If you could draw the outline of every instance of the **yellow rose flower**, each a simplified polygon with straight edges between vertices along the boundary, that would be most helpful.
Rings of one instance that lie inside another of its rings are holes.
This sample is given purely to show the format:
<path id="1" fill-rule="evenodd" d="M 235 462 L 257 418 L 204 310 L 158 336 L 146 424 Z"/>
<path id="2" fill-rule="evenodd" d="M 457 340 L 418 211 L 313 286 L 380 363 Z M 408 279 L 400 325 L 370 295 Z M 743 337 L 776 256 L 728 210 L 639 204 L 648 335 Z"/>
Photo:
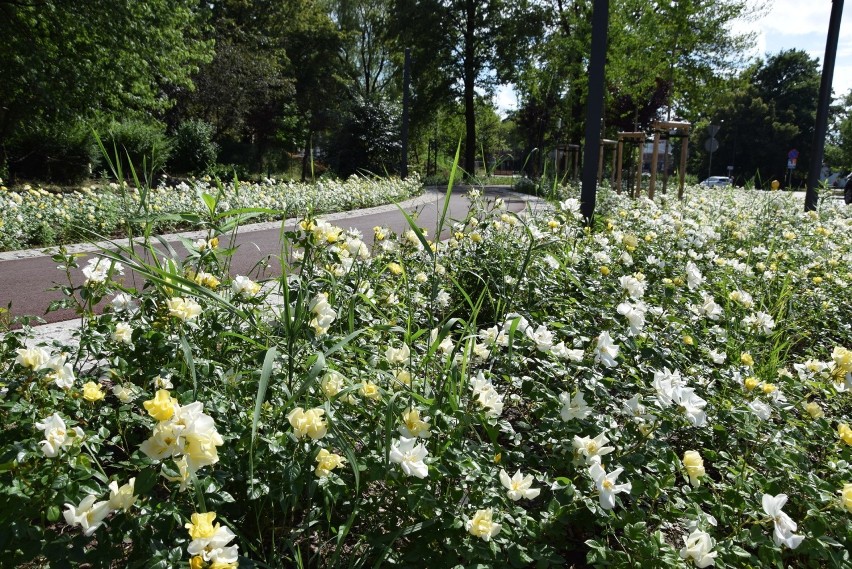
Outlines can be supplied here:
<path id="1" fill-rule="evenodd" d="M 486 508 L 488 509 L 478 510 L 470 522 L 468 530 L 470 534 L 483 540 L 488 541 L 499 533 L 501 529 L 501 524 L 493 522 L 493 508 Z"/>
<path id="2" fill-rule="evenodd" d="M 342 466 L 345 460 L 342 456 L 332 453 L 325 449 L 321 449 L 315 459 L 318 464 L 315 470 L 315 475 L 321 478 L 329 476 L 334 469 Z"/>
<path id="3" fill-rule="evenodd" d="M 167 301 L 167 306 L 169 310 L 169 314 L 185 321 L 193 319 L 200 315 L 202 310 L 200 305 L 191 298 L 175 297 Z"/>
<path id="4" fill-rule="evenodd" d="M 817 402 L 811 401 L 805 405 L 805 409 L 808 413 L 813 419 L 817 419 L 824 416 L 824 412 Z"/>
<path id="5" fill-rule="evenodd" d="M 832 353 L 832 358 L 836 368 L 843 372 L 848 373 L 852 372 L 852 350 L 849 350 L 842 347 L 835 347 Z"/>
<path id="6" fill-rule="evenodd" d="M 327 425 L 323 417 L 325 411 L 320 408 L 315 408 L 305 411 L 302 407 L 297 407 L 287 415 L 288 420 L 293 428 L 294 435 L 299 439 L 307 435 L 313 440 L 317 440 L 325 436 L 327 432 Z"/>
<path id="7" fill-rule="evenodd" d="M 372 382 L 366 379 L 362 384 L 359 390 L 360 394 L 366 398 L 375 400 L 380 398 L 380 392 L 377 385 Z"/>
<path id="8" fill-rule="evenodd" d="M 700 486 L 700 478 L 705 475 L 705 470 L 703 464 L 703 460 L 699 453 L 700 452 L 689 450 L 690 451 L 685 451 L 682 462 L 686 470 L 691 485 L 695 487 Z"/>
<path id="9" fill-rule="evenodd" d="M 683 337 L 683 343 L 686 345 L 690 346 L 694 345 L 694 341 L 692 337 L 690 335 L 686 335 L 684 336 Z"/>
<path id="10" fill-rule="evenodd" d="M 95 402 L 100 400 L 104 398 L 105 394 L 100 385 L 94 382 L 90 381 L 83 385 L 83 398 L 91 402 Z"/>
<path id="11" fill-rule="evenodd" d="M 203 569 L 204 565 L 204 561 L 201 555 L 197 555 L 192 557 L 190 561 L 190 569 Z"/>
<path id="12" fill-rule="evenodd" d="M 756 388 L 759 384 L 759 380 L 754 376 L 750 376 L 745 379 L 744 384 L 746 389 L 750 391 Z"/>
<path id="13" fill-rule="evenodd" d="M 744 351 L 741 355 L 740 360 L 743 365 L 750 367 L 754 366 L 754 360 L 750 353 Z"/>
<path id="14" fill-rule="evenodd" d="M 841 502 L 843 507 L 852 514 L 852 483 L 846 483 L 841 491 L 840 489 L 841 497 Z"/>
<path id="15" fill-rule="evenodd" d="M 159 421 L 165 421 L 171 418 L 174 414 L 177 400 L 170 396 L 169 390 L 161 389 L 156 392 L 154 399 L 146 401 L 142 404 L 148 412 L 150 416 Z"/>
<path id="16" fill-rule="evenodd" d="M 395 262 L 391 262 L 389 263 L 388 263 L 387 267 L 391 273 L 395 275 L 399 275 L 402 274 L 403 270 L 402 266 L 399 264 Z"/>
<path id="17" fill-rule="evenodd" d="M 768 395 L 776 391 L 778 389 L 777 388 L 774 384 L 770 383 L 765 383 L 762 387 L 762 391 L 766 394 Z"/>
<path id="18" fill-rule="evenodd" d="M 600 271 L 601 275 L 606 276 L 611 273 L 609 267 L 605 266 L 601 266 L 600 269 Z"/>
<path id="19" fill-rule="evenodd" d="M 851 446 L 852 446 L 852 430 L 847 423 L 842 423 L 838 425 L 838 433 L 842 441 Z"/>
<path id="20" fill-rule="evenodd" d="M 406 370 L 402 369 L 395 373 L 396 380 L 402 383 L 407 386 L 410 386 L 412 378 L 410 372 Z"/>
<path id="21" fill-rule="evenodd" d="M 402 414 L 402 424 L 399 428 L 400 434 L 408 438 L 416 437 L 427 438 L 431 438 L 430 425 L 428 422 L 421 419 L 419 410 L 415 408 L 411 407 Z"/>
<path id="22" fill-rule="evenodd" d="M 191 523 L 185 524 L 185 528 L 189 531 L 189 535 L 193 540 L 198 539 L 203 539 L 212 537 L 216 532 L 220 524 L 213 525 L 213 522 L 216 517 L 216 512 L 208 512 L 206 513 L 193 513 L 191 517 Z"/>

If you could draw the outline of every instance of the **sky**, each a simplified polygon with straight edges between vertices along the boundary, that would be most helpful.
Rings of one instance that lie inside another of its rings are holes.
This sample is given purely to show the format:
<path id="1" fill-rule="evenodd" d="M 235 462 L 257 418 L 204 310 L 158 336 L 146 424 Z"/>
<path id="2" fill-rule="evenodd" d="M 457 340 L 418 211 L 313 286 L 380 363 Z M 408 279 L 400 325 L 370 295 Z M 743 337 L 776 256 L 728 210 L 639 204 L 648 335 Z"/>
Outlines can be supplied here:
<path id="1" fill-rule="evenodd" d="M 733 29 L 742 31 L 757 30 L 757 37 L 755 49 L 751 55 L 764 58 L 783 50 L 796 48 L 807 51 L 810 56 L 819 59 L 821 68 L 825 50 L 832 0 L 767 0 L 765 14 L 754 22 L 741 22 Z M 845 0 L 832 85 L 833 91 L 836 96 L 848 93 L 852 86 L 852 0 Z M 495 94 L 495 102 L 502 115 L 517 108 L 517 101 L 511 86 L 501 86 Z"/>
<path id="2" fill-rule="evenodd" d="M 770 0 L 769 11 L 766 15 L 752 25 L 758 30 L 756 53 L 763 56 L 776 53 L 782 50 L 795 48 L 807 51 L 811 57 L 819 58 L 821 67 L 825 51 L 832 0 Z M 851 0 L 846 0 L 844 5 L 832 85 L 835 95 L 846 94 L 852 87 L 852 15 Z"/>

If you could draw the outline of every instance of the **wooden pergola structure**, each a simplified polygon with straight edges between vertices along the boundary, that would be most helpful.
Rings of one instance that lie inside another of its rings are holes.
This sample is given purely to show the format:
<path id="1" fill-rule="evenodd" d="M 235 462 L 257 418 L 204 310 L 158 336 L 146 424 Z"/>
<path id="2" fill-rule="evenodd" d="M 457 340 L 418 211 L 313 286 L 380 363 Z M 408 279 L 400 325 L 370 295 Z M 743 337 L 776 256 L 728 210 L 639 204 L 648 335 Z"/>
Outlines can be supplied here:
<path id="1" fill-rule="evenodd" d="M 570 179 L 575 179 L 578 177 L 580 150 L 580 146 L 576 144 L 561 144 L 557 146 L 557 178 L 561 172 L 567 173 Z M 562 163 L 564 159 L 564 171 L 559 167 Z"/>
<path id="2" fill-rule="evenodd" d="M 638 148 L 638 156 L 636 170 L 636 183 L 635 187 L 631 192 L 631 197 L 636 197 L 640 194 L 641 188 L 641 176 L 643 159 L 642 152 L 642 147 L 647 136 L 645 132 L 619 132 L 617 135 L 617 152 L 616 185 L 616 190 L 620 195 L 622 188 L 622 177 L 623 167 L 624 145 L 626 141 Z"/>
<path id="3" fill-rule="evenodd" d="M 599 185 L 602 182 L 603 176 L 604 154 L 607 147 L 611 148 L 614 152 L 612 153 L 611 184 L 613 186 L 615 182 L 616 166 L 617 150 L 616 152 L 617 140 L 602 139 L 599 147 L 598 168 L 598 172 L 597 181 Z"/>
<path id="4" fill-rule="evenodd" d="M 650 179 L 648 193 L 650 199 L 654 199 L 659 157 L 659 144 L 661 140 L 669 140 L 673 138 L 682 138 L 679 169 L 679 181 L 678 198 L 682 200 L 684 188 L 688 145 L 691 125 L 687 122 L 658 121 L 652 124 L 652 130 L 654 134 L 650 173 Z M 664 171 L 663 193 L 664 194 L 668 178 L 667 155 L 666 153 L 666 167 Z"/>

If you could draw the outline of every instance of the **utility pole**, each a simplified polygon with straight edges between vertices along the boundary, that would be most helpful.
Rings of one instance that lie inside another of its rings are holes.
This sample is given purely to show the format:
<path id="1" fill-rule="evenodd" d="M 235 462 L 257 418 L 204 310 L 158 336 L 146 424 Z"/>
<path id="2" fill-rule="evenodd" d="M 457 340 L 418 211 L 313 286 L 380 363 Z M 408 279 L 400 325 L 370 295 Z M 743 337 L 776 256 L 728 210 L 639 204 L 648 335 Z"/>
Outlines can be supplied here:
<path id="1" fill-rule="evenodd" d="M 843 5 L 843 0 L 833 0 L 821 80 L 812 154 L 810 161 L 805 200 L 805 211 L 811 211 L 816 210 L 818 198 L 817 187 L 823 159 L 825 140 L 827 132 L 828 114 L 832 91 L 832 83 Z"/>
<path id="2" fill-rule="evenodd" d="M 585 132 L 585 140 L 582 175 L 581 202 L 580 209 L 587 225 L 591 227 L 596 203 L 597 165 L 594 158 L 601 143 L 601 123 L 603 112 L 605 66 L 608 26 L 609 0 L 594 0 L 592 20 L 592 39 L 589 69 L 588 92 Z"/>

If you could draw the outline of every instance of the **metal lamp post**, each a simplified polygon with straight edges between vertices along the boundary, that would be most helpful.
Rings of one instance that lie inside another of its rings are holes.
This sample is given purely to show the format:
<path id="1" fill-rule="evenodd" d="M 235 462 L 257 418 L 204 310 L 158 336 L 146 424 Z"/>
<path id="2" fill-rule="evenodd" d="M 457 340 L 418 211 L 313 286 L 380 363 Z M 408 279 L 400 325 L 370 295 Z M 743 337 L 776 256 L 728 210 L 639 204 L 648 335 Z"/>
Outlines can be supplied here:
<path id="1" fill-rule="evenodd" d="M 805 211 L 812 211 L 816 209 L 818 197 L 817 188 L 823 157 L 828 118 L 828 111 L 831 98 L 832 84 L 841 18 L 843 9 L 843 0 L 833 0 L 821 80 L 812 154 L 809 169 L 805 200 Z"/>

